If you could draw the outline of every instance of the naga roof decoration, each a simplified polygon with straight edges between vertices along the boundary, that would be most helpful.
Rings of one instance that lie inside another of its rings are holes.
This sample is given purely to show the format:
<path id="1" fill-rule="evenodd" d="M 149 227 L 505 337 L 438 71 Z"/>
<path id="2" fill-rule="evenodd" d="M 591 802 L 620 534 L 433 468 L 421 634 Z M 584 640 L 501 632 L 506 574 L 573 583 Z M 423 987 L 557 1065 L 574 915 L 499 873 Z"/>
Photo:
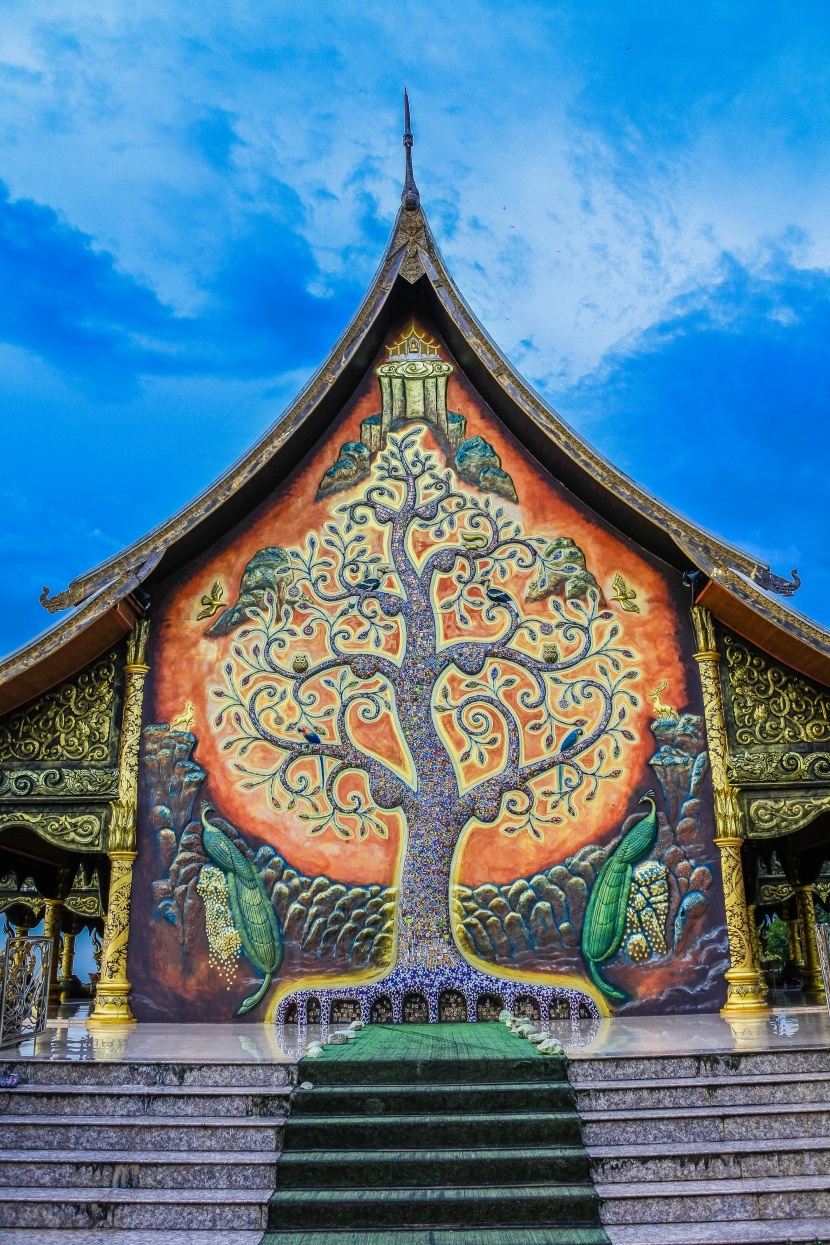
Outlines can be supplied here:
<path id="1" fill-rule="evenodd" d="M 800 582 L 795 571 L 790 581 L 773 574 L 766 564 L 706 531 L 643 489 L 588 444 L 521 378 L 478 322 L 448 272 L 424 212 L 412 170 L 409 99 L 405 100 L 406 173 L 401 203 L 383 258 L 359 309 L 325 361 L 278 420 L 250 450 L 188 505 L 117 555 L 74 579 L 66 590 L 53 595 L 45 587 L 40 601 L 50 613 L 72 610 L 53 627 L 0 661 L 0 713 L 14 707 L 77 671 L 131 629 L 149 589 L 196 556 L 264 499 L 322 436 L 365 375 L 392 324 L 427 311 L 469 380 L 508 428 L 551 474 L 594 510 L 647 549 L 675 567 L 692 573 L 696 599 L 731 627 L 802 672 L 830 684 L 830 631 L 785 605 L 780 596 L 791 596 Z M 389 353 L 388 364 L 439 357 L 435 343 L 407 328 Z"/>

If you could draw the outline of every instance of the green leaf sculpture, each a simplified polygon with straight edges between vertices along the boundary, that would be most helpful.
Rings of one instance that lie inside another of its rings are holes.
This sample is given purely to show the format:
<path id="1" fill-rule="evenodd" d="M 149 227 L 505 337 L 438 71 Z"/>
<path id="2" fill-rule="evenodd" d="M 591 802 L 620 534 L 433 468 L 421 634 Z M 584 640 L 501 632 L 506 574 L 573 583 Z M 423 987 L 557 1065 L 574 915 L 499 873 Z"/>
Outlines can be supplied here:
<path id="1" fill-rule="evenodd" d="M 618 950 L 623 940 L 633 867 L 647 856 L 653 846 L 658 831 L 657 812 L 653 791 L 648 791 L 640 798 L 640 803 L 647 802 L 651 805 L 650 811 L 624 834 L 619 843 L 602 867 L 592 889 L 583 924 L 582 939 L 582 952 L 587 961 L 591 977 L 602 992 L 612 999 L 624 1001 L 627 996 L 602 979 L 597 968 L 612 958 Z"/>
<path id="2" fill-rule="evenodd" d="M 229 908 L 244 952 L 253 966 L 265 976 L 260 988 L 242 1003 L 237 1012 L 239 1016 L 253 1008 L 262 998 L 282 963 L 284 953 L 282 937 L 276 913 L 257 870 L 225 833 L 207 820 L 207 810 L 203 809 L 201 816 L 203 845 L 212 862 L 223 871 L 227 883 Z"/>

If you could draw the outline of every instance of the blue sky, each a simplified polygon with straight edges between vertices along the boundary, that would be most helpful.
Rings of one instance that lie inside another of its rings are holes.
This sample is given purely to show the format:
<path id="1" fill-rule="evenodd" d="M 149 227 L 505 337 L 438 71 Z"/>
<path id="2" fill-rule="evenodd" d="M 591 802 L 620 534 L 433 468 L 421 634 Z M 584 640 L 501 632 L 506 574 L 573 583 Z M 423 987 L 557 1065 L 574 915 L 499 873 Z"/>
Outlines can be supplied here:
<path id="1" fill-rule="evenodd" d="M 5 605 L 0 615 L 0 651 L 9 651 L 51 622 L 36 600 L 44 582 L 56 590 L 166 517 L 213 479 L 274 420 L 346 324 L 379 259 L 400 197 L 401 90 L 407 84 L 413 105 L 416 178 L 438 241 L 464 293 L 501 347 L 553 405 L 605 453 L 656 494 L 784 573 L 797 565 L 804 580 L 797 607 L 830 626 L 827 416 L 830 393 L 830 7 L 812 1 L 764 6 L 704 0 L 693 6 L 618 2 L 409 4 L 214 2 L 7 1 L 0 10 L 0 395 L 5 469 L 0 476 L 0 539 Z"/>

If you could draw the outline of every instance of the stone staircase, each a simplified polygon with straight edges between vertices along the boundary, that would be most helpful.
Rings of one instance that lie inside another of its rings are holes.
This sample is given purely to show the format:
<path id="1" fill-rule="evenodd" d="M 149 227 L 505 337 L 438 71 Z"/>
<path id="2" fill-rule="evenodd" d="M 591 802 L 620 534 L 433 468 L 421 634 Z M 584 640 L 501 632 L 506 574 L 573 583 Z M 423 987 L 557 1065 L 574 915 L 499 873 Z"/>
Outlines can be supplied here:
<path id="1" fill-rule="evenodd" d="M 2 1072 L 16 1071 L 23 1079 L 17 1088 L 0 1092 L 0 1240 L 5 1245 L 22 1242 L 106 1240 L 113 1229 L 113 1239 L 128 1242 L 141 1232 L 141 1241 L 196 1244 L 201 1231 L 215 1245 L 226 1241 L 257 1245 L 263 1233 L 267 1202 L 276 1182 L 276 1164 L 295 1066 L 269 1063 L 155 1063 L 19 1060 L 0 1062 Z"/>
<path id="2" fill-rule="evenodd" d="M 302 1061 L 299 1088 L 293 1096 L 263 1245 L 518 1245 L 607 1245 L 570 1085 L 563 1059 L 541 1057 L 533 1048 L 511 1037 L 513 1058 L 415 1060 L 406 1058 Z M 471 1030 L 479 1026 L 440 1026 Z"/>
<path id="3" fill-rule="evenodd" d="M 576 1059 L 570 1068 L 606 1230 L 613 1245 L 787 1245 L 792 1242 L 830 1242 L 830 1051 L 813 1049 L 698 1057 Z"/>

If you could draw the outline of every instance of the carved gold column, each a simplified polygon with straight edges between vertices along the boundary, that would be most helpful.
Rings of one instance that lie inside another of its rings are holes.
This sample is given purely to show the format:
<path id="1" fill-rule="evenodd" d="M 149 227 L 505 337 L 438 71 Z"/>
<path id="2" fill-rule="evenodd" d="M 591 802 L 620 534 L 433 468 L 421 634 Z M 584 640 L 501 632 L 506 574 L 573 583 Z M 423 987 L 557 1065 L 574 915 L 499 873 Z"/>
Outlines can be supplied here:
<path id="1" fill-rule="evenodd" d="M 760 970 L 763 958 L 763 951 L 758 927 L 756 905 L 751 904 L 747 906 L 747 913 L 749 924 L 750 937 L 754 961 L 756 965 Z"/>
<path id="2" fill-rule="evenodd" d="M 61 948 L 60 969 L 59 973 L 60 1001 L 65 1004 L 70 998 L 71 980 L 73 972 L 76 933 L 68 931 L 63 934 Z"/>
<path id="3" fill-rule="evenodd" d="M 47 1011 L 47 1015 L 53 1015 L 61 1002 L 60 973 L 60 941 L 61 923 L 63 911 L 63 898 L 51 899 L 47 898 L 43 901 L 45 905 L 44 916 L 44 931 L 43 936 L 51 940 L 52 946 Z"/>
<path id="4" fill-rule="evenodd" d="M 126 677 L 125 698 L 120 742 L 118 799 L 112 804 L 108 851 L 111 867 L 110 884 L 99 981 L 97 986 L 94 1010 L 88 1022 L 89 1026 L 134 1022 L 128 999 L 131 987 L 126 975 L 130 922 L 130 907 L 133 863 L 136 858 L 136 820 L 139 752 L 145 678 L 150 668 L 145 663 L 149 623 L 143 619 L 137 623 L 128 640 L 127 660 L 124 667 Z"/>
<path id="5" fill-rule="evenodd" d="M 825 1001 L 825 992 L 818 954 L 813 889 L 811 885 L 795 886 L 795 897 L 801 928 L 803 951 L 803 989 L 821 1003 Z"/>
<path id="6" fill-rule="evenodd" d="M 789 957 L 791 962 L 802 969 L 805 965 L 801 921 L 795 896 L 785 904 L 785 918 L 787 929 L 787 936 Z"/>
<path id="7" fill-rule="evenodd" d="M 727 1000 L 722 1012 L 727 1017 L 768 1011 L 765 986 L 753 953 L 753 943 L 746 903 L 741 853 L 743 838 L 741 814 L 736 791 L 727 778 L 726 767 L 727 746 L 723 704 L 718 674 L 719 658 L 711 614 L 703 607 L 693 607 L 691 611 L 697 646 L 695 658 L 698 663 L 703 696 L 709 760 L 712 778 L 717 836 L 714 841 L 719 848 L 731 966 L 725 974 L 727 985 Z"/>

